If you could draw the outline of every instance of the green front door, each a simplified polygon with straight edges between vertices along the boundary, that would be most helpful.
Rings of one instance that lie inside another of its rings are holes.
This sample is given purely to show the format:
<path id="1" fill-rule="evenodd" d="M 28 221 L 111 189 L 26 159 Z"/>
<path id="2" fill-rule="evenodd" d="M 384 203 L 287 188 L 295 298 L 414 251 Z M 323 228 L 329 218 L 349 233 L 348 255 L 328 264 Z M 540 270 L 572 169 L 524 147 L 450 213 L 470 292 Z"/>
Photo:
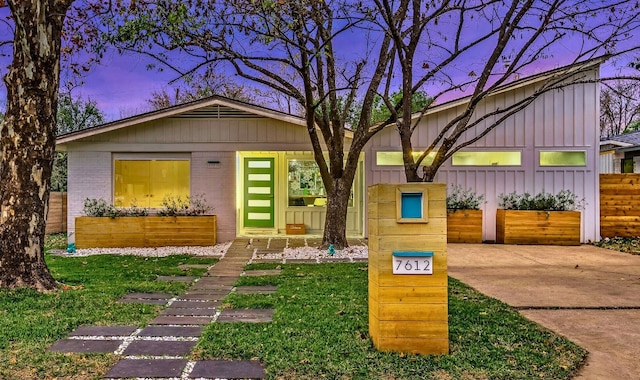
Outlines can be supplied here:
<path id="1" fill-rule="evenodd" d="M 274 228 L 274 158 L 244 158 L 244 227 Z"/>

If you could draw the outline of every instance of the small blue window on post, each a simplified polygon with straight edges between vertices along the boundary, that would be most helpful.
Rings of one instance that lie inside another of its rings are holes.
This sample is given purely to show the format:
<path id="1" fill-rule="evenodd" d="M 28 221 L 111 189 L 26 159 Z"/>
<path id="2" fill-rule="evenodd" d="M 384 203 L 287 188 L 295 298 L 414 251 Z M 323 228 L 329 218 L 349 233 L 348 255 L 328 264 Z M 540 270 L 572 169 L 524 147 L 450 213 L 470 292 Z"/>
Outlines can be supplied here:
<path id="1" fill-rule="evenodd" d="M 401 218 L 406 219 L 419 219 L 423 218 L 423 193 L 401 193 Z"/>

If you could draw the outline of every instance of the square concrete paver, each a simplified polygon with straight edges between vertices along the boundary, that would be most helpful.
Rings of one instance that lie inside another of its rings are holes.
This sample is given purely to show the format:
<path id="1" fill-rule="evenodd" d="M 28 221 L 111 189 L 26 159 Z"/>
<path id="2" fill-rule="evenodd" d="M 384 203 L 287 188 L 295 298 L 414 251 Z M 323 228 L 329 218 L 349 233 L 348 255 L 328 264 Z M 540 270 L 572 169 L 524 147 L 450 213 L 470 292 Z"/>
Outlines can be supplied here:
<path id="1" fill-rule="evenodd" d="M 225 285 L 229 286 L 234 284 L 237 280 L 237 276 L 235 275 L 230 276 L 216 275 L 213 269 L 209 272 L 213 274 L 199 281 L 197 284 L 202 285 L 203 283 L 208 284 Z"/>
<path id="2" fill-rule="evenodd" d="M 164 378 L 173 377 L 180 377 L 183 369 L 187 363 L 187 359 L 122 359 L 112 369 L 105 374 L 105 378 L 120 378 L 151 377 L 160 377 Z"/>
<path id="3" fill-rule="evenodd" d="M 69 336 L 106 336 L 110 337 L 115 336 L 129 336 L 138 329 L 134 326 L 85 326 L 77 329 L 69 334 Z"/>
<path id="4" fill-rule="evenodd" d="M 225 293 L 223 294 L 185 294 L 181 296 L 178 297 L 179 300 L 186 301 L 190 301 L 188 300 L 195 301 L 220 301 L 225 298 L 228 294 L 229 293 Z"/>
<path id="5" fill-rule="evenodd" d="M 168 316 L 192 316 L 211 317 L 215 315 L 217 311 L 216 309 L 189 308 L 175 308 L 169 307 L 161 312 L 161 315 Z"/>
<path id="6" fill-rule="evenodd" d="M 217 322 L 233 322 L 250 323 L 271 322 L 274 311 L 273 309 L 227 309 L 223 310 L 217 320 Z"/>
<path id="7" fill-rule="evenodd" d="M 63 352 L 68 353 L 110 353 L 116 351 L 123 341 L 119 340 L 93 340 L 71 339 L 64 339 L 58 341 L 53 344 L 49 351 Z"/>
<path id="8" fill-rule="evenodd" d="M 306 245 L 306 240 L 302 238 L 297 238 L 299 239 L 293 238 L 289 238 L 288 241 L 288 247 L 291 248 L 296 248 L 305 247 Z"/>
<path id="9" fill-rule="evenodd" d="M 199 337 L 202 333 L 203 327 L 197 326 L 146 326 L 137 336 L 148 337 L 165 337 L 169 336 L 180 337 Z"/>
<path id="10" fill-rule="evenodd" d="M 278 288 L 277 286 L 240 286 L 236 288 L 236 293 L 241 294 L 269 294 L 276 293 Z"/>
<path id="11" fill-rule="evenodd" d="M 160 356 L 164 355 L 171 356 L 180 356 L 187 355 L 196 344 L 196 341 L 160 341 L 154 340 L 150 341 L 146 340 L 132 341 L 122 354 L 126 355 L 149 355 Z"/>
<path id="12" fill-rule="evenodd" d="M 251 247 L 255 249 L 266 249 L 268 245 L 269 241 L 269 239 L 267 238 L 253 238 L 251 242 Z"/>
<path id="13" fill-rule="evenodd" d="M 118 302 L 127 303 L 136 303 L 153 304 L 162 305 L 167 303 L 170 298 L 173 296 L 169 294 L 159 293 L 131 293 L 122 297 Z"/>
<path id="14" fill-rule="evenodd" d="M 220 284 L 216 282 L 199 281 L 192 285 L 191 288 L 188 290 L 193 291 L 209 290 L 218 291 L 226 291 L 230 290 L 233 286 L 232 285 L 228 285 Z"/>
<path id="15" fill-rule="evenodd" d="M 197 361 L 189 377 L 192 378 L 214 378 L 237 379 L 263 379 L 266 375 L 262 365 L 256 361 L 233 361 L 212 360 L 208 361 Z"/>
<path id="16" fill-rule="evenodd" d="M 288 238 L 271 238 L 269 242 L 268 249 L 275 250 L 283 250 L 287 245 Z"/>
<path id="17" fill-rule="evenodd" d="M 317 248 L 318 247 L 322 244 L 322 239 L 318 238 L 313 238 L 315 239 L 306 239 L 307 243 L 308 246 Z"/>
<path id="18" fill-rule="evenodd" d="M 204 317 L 182 316 L 181 317 L 175 316 L 158 316 L 149 323 L 152 325 L 205 325 L 211 322 L 212 318 L 210 317 Z"/>
<path id="19" fill-rule="evenodd" d="M 176 300 L 171 304 L 170 308 L 200 308 L 205 309 L 210 308 L 214 308 L 220 305 L 220 302 L 208 301 L 194 301 Z"/>

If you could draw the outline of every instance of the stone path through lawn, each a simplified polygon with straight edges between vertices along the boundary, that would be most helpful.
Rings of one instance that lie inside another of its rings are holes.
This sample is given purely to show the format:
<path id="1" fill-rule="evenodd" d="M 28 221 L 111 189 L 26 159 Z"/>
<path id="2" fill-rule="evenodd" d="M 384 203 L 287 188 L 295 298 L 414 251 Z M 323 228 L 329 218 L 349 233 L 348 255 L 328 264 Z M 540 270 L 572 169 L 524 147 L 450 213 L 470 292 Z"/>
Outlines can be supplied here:
<path id="1" fill-rule="evenodd" d="M 123 297 L 119 302 L 138 302 L 168 306 L 147 327 L 140 329 L 134 326 L 109 326 L 81 327 L 71 333 L 68 338 L 56 341 L 50 351 L 82 353 L 115 353 L 123 356 L 106 374 L 104 378 L 149 378 L 214 379 L 218 378 L 235 379 L 261 379 L 265 377 L 264 369 L 259 361 L 241 360 L 216 360 L 188 361 L 189 353 L 197 343 L 205 325 L 213 322 L 222 323 L 226 322 L 243 323 L 271 322 L 274 310 L 262 309 L 229 309 L 219 310 L 220 303 L 233 289 L 235 283 L 257 248 L 247 239 L 236 239 L 222 259 L 209 269 L 205 276 L 199 279 L 183 277 L 159 276 L 159 281 L 186 281 L 193 282 L 192 286 L 182 295 L 174 298 L 170 295 L 159 293 L 132 293 Z M 276 292 L 278 287 L 265 287 L 247 286 L 236 288 L 237 292 L 243 294 L 263 294 Z M 247 272 L 248 276 L 279 275 L 279 270 Z M 271 239 L 253 239 L 260 248 Z"/>
<path id="2" fill-rule="evenodd" d="M 71 333 L 67 339 L 62 339 L 52 344 L 51 351 L 75 353 L 114 353 L 123 356 L 106 374 L 104 378 L 152 378 L 211 379 L 224 378 L 228 379 L 265 378 L 265 372 L 259 361 L 240 360 L 236 361 L 217 360 L 189 361 L 188 357 L 206 325 L 210 323 L 250 323 L 271 322 L 274 311 L 269 309 L 219 309 L 222 300 L 232 291 L 242 294 L 267 294 L 277 292 L 277 286 L 249 286 L 233 287 L 248 262 L 257 257 L 257 262 L 324 262 L 357 261 L 352 259 L 328 258 L 313 260 L 298 260 L 294 259 L 266 260 L 261 258 L 261 254 L 281 252 L 287 247 L 317 247 L 322 243 L 320 239 L 298 237 L 294 238 L 239 238 L 234 241 L 223 258 L 213 266 L 203 266 L 209 269 L 201 279 L 187 276 L 158 276 L 157 281 L 175 281 L 192 283 L 191 287 L 183 294 L 177 297 L 162 293 L 130 293 L 121 298 L 119 302 L 155 304 L 168 306 L 142 330 L 134 326 L 109 326 L 81 327 Z M 251 276 L 280 275 L 281 269 L 248 271 L 244 275 Z M 182 267 L 204 267 L 196 264 Z M 360 239 L 351 244 L 364 244 Z"/>

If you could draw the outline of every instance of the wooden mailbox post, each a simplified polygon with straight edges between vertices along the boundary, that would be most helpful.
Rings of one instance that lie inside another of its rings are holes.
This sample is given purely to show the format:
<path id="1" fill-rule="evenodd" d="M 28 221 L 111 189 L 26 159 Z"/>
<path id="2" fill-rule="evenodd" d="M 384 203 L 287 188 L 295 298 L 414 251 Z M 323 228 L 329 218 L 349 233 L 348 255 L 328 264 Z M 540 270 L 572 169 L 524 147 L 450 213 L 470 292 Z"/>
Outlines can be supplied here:
<path id="1" fill-rule="evenodd" d="M 446 186 L 442 184 L 425 183 L 421 184 L 378 184 L 368 188 L 369 266 L 368 286 L 369 290 L 369 329 L 374 344 L 378 350 L 425 354 L 449 354 L 448 327 L 448 286 L 446 249 L 447 233 Z"/>

